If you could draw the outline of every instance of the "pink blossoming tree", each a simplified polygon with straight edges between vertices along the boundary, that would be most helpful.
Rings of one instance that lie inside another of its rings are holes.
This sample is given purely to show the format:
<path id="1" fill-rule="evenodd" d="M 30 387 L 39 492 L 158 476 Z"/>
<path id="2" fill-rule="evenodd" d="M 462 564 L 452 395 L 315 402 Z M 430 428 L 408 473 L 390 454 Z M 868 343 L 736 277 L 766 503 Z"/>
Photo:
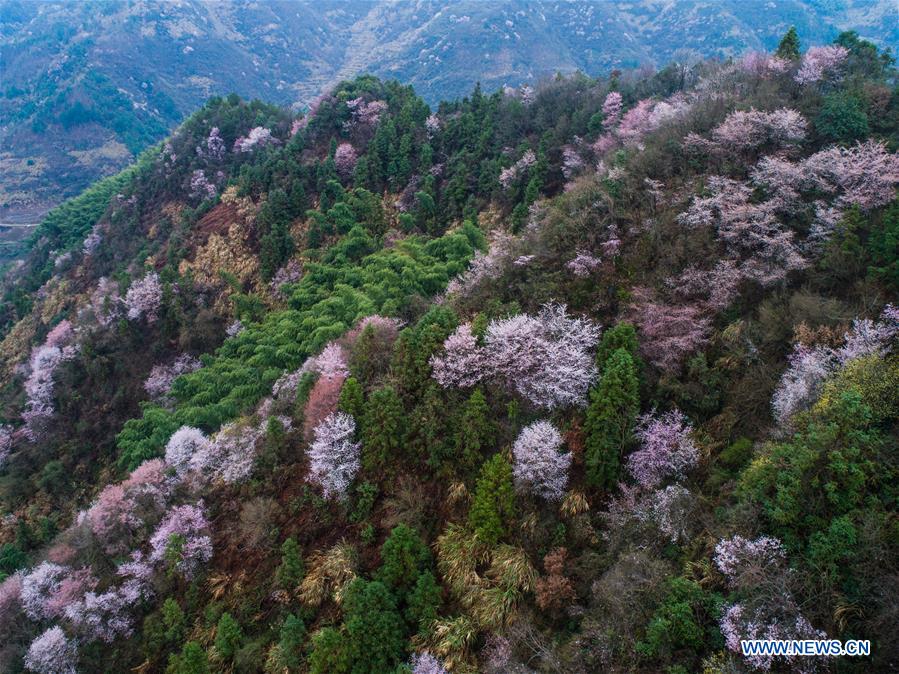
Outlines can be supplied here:
<path id="1" fill-rule="evenodd" d="M 513 445 L 513 455 L 514 459 L 513 474 L 517 488 L 529 490 L 538 496 L 549 501 L 560 501 L 565 494 L 572 457 L 570 452 L 561 452 L 562 438 L 558 430 L 548 421 L 537 421 L 524 428 Z"/>
<path id="2" fill-rule="evenodd" d="M 356 425 L 352 417 L 342 412 L 337 412 L 330 415 L 315 428 L 314 439 L 307 452 L 310 466 L 309 479 L 321 487 L 326 498 L 345 496 L 349 486 L 359 470 L 360 444 L 354 441 Z"/>

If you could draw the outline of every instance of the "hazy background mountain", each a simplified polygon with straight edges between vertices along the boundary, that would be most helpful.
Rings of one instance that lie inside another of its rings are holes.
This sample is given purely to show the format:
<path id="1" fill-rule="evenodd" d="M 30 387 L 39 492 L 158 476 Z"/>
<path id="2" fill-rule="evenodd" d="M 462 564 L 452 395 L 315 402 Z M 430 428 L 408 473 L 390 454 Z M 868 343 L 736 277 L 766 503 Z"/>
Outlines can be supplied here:
<path id="1" fill-rule="evenodd" d="M 232 92 L 284 104 L 303 105 L 329 86 L 364 71 L 410 83 L 430 103 L 464 94 L 479 80 L 487 91 L 577 69 L 593 74 L 618 67 L 651 66 L 677 59 L 738 54 L 750 49 L 772 48 L 790 25 L 795 25 L 804 45 L 830 41 L 840 30 L 853 29 L 882 47 L 899 43 L 894 0 L 795 0 L 761 1 L 645 0 L 641 2 L 437 1 L 406 2 L 343 0 L 268 2 L 167 1 L 54 3 L 13 0 L 0 3 L 0 56 L 3 65 L 0 98 L 0 222 L 34 222 L 51 206 L 129 163 L 140 150 L 158 140 L 208 97 Z"/>

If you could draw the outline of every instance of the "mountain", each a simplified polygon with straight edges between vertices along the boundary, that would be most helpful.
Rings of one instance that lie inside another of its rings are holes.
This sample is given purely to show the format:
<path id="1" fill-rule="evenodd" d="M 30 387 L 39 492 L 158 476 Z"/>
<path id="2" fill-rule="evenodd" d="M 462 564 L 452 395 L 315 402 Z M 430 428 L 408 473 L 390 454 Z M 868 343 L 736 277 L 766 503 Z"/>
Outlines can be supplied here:
<path id="1" fill-rule="evenodd" d="M 49 212 L 23 259 L 3 276 L 0 330 L 0 670 L 6 672 L 327 673 L 634 672 L 892 671 L 899 660 L 895 599 L 899 591 L 896 491 L 899 475 L 899 98 L 893 58 L 852 32 L 801 54 L 791 31 L 772 53 L 588 77 L 574 74 L 492 93 L 481 87 L 431 108 L 411 86 L 367 75 L 340 82 L 304 112 L 235 96 L 213 97 L 135 162 Z M 862 657 L 742 656 L 740 641 L 755 639 L 869 639 L 871 653 Z"/>
<path id="2" fill-rule="evenodd" d="M 889 0 L 728 2 L 649 0 L 634 2 L 480 2 L 332 0 L 239 3 L 197 0 L 120 2 L 39 2 L 4 0 L 0 4 L 0 61 L 3 71 L 0 140 L 2 174 L 0 216 L 6 222 L 35 222 L 52 206 L 130 163 L 142 149 L 156 142 L 212 95 L 236 94 L 283 104 L 306 105 L 323 91 L 364 71 L 413 85 L 429 104 L 467 94 L 478 80 L 488 90 L 579 70 L 594 75 L 616 68 L 663 65 L 676 57 L 689 62 L 701 56 L 724 57 L 773 46 L 790 25 L 795 25 L 804 44 L 828 43 L 842 30 L 855 30 L 882 47 L 899 42 L 894 3 Z"/>

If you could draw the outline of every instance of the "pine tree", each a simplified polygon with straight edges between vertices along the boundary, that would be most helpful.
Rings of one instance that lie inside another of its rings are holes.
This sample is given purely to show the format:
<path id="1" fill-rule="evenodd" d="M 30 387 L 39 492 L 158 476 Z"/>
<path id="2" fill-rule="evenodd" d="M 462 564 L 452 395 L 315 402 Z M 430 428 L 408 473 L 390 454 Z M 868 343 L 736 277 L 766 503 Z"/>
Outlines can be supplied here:
<path id="1" fill-rule="evenodd" d="M 425 571 L 419 575 L 414 587 L 406 598 L 406 608 L 404 614 L 408 623 L 419 628 L 419 632 L 425 631 L 430 624 L 437 618 L 437 613 L 441 602 L 442 590 L 431 571 Z"/>
<path id="2" fill-rule="evenodd" d="M 481 389 L 475 389 L 462 408 L 460 412 L 454 441 L 456 456 L 465 466 L 472 467 L 476 466 L 484 450 L 489 449 L 493 442 L 495 434 L 495 427 L 490 418 L 490 411 L 485 397 Z"/>
<path id="3" fill-rule="evenodd" d="M 800 41 L 795 26 L 791 26 L 787 32 L 783 37 L 776 50 L 775 55 L 781 58 L 792 60 L 798 59 L 800 55 Z"/>
<path id="4" fill-rule="evenodd" d="M 343 412 L 349 415 L 355 419 L 360 419 L 364 412 L 364 399 L 363 390 L 358 380 L 354 377 L 349 377 L 342 386 L 338 402 L 338 410 Z"/>
<path id="5" fill-rule="evenodd" d="M 281 562 L 276 572 L 276 584 L 281 588 L 287 590 L 291 590 L 297 587 L 304 577 L 305 569 L 301 554 L 300 547 L 295 538 L 289 537 L 284 542 L 281 547 Z"/>
<path id="6" fill-rule="evenodd" d="M 226 612 L 221 615 L 217 625 L 214 643 L 214 647 L 217 657 L 224 661 L 229 661 L 233 658 L 240 646 L 243 636 L 240 626 L 230 613 Z"/>
<path id="7" fill-rule="evenodd" d="M 400 524 L 393 529 L 381 548 L 381 556 L 382 564 L 375 577 L 396 593 L 397 597 L 403 600 L 408 592 L 414 587 L 420 574 L 432 565 L 432 557 L 430 551 L 416 531 L 405 524 Z"/>
<path id="8" fill-rule="evenodd" d="M 611 488 L 617 483 L 622 453 L 630 438 L 639 408 L 638 381 L 633 359 L 625 349 L 619 348 L 609 358 L 597 386 L 591 392 L 584 428 L 585 434 L 585 458 L 588 481 L 596 487 Z"/>
<path id="9" fill-rule="evenodd" d="M 508 460 L 501 454 L 497 454 L 483 464 L 476 486 L 475 494 L 469 514 L 469 523 L 479 537 L 488 544 L 494 544 L 507 534 L 506 526 L 515 513 L 513 478 L 512 468 Z"/>
<path id="10" fill-rule="evenodd" d="M 405 438 L 405 416 L 402 404 L 395 390 L 390 386 L 384 386 L 371 394 L 365 406 L 362 428 L 363 445 L 362 458 L 364 467 L 368 470 L 380 468 L 387 465 L 402 451 Z"/>
<path id="11" fill-rule="evenodd" d="M 180 654 L 171 654 L 168 665 L 166 669 L 166 674 L 209 674 L 209 664 L 207 654 L 200 645 L 196 641 L 191 641 L 185 644 Z"/>
<path id="12" fill-rule="evenodd" d="M 343 604 L 347 637 L 347 646 L 351 662 L 351 674 L 379 674 L 392 671 L 405 657 L 406 627 L 396 607 L 395 599 L 382 582 L 355 579 L 346 591 Z"/>

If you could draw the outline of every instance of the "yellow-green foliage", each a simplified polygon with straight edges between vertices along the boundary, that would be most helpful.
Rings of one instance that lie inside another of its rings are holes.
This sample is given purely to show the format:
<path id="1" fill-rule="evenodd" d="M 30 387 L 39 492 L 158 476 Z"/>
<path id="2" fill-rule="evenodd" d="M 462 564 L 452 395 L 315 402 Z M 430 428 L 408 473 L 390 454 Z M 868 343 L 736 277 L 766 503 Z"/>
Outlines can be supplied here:
<path id="1" fill-rule="evenodd" d="M 825 415 L 831 411 L 842 393 L 851 390 L 859 394 L 862 403 L 868 407 L 872 416 L 872 422 L 877 423 L 899 415 L 899 357 L 894 356 L 884 359 L 874 354 L 848 362 L 837 375 L 827 382 L 819 399 L 813 410 L 814 414 Z"/>

